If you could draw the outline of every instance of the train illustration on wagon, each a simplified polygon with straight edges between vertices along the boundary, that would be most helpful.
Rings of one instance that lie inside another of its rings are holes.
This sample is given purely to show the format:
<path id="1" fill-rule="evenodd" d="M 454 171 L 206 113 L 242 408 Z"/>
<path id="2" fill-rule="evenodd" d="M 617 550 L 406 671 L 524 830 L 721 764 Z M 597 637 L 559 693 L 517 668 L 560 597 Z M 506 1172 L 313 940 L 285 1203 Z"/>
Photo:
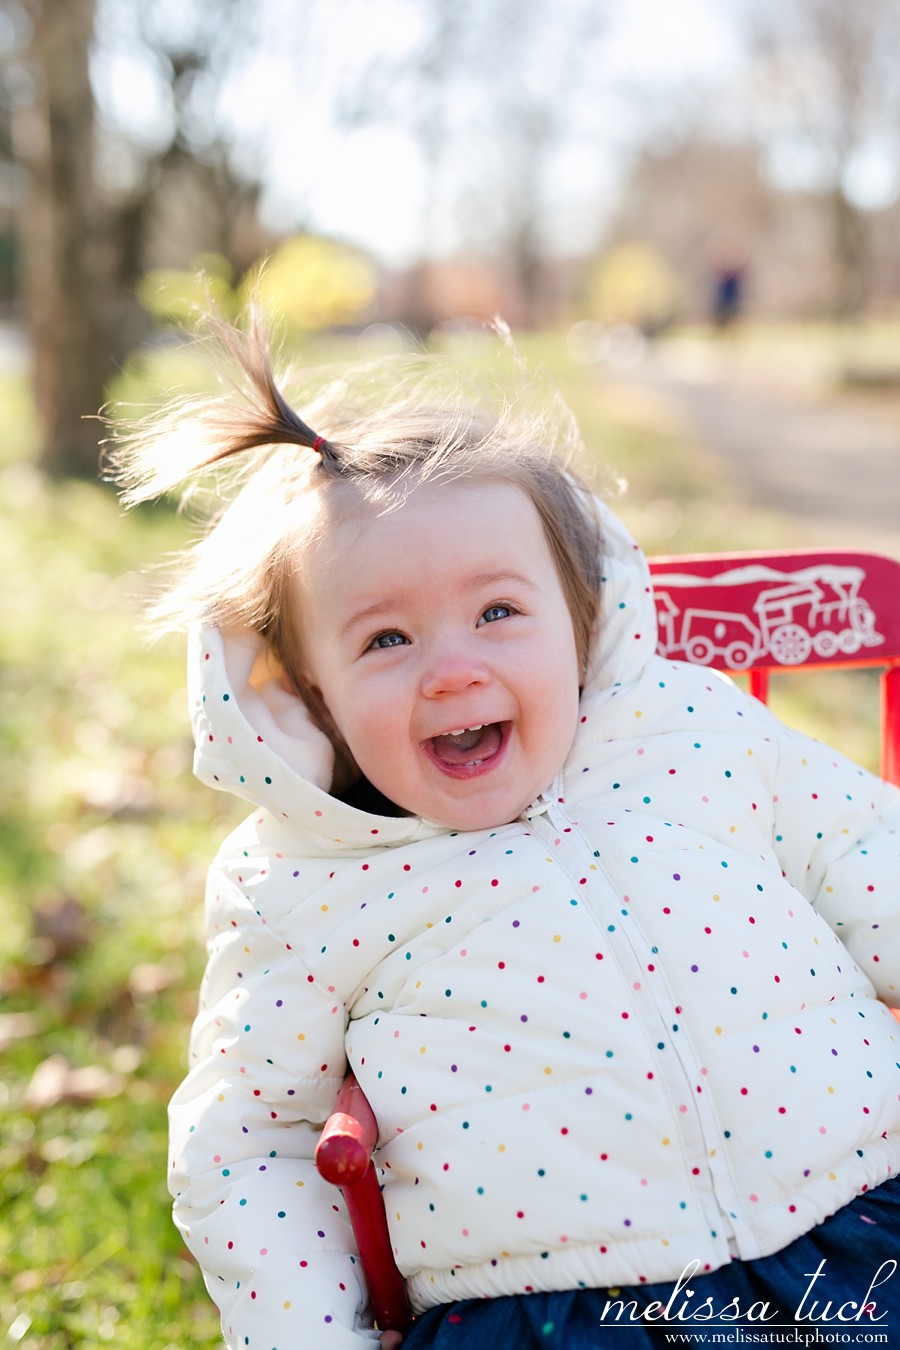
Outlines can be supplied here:
<path id="1" fill-rule="evenodd" d="M 766 657 L 785 667 L 803 665 L 812 655 L 824 659 L 855 656 L 862 648 L 879 646 L 885 639 L 876 629 L 876 615 L 870 604 L 859 594 L 867 573 L 859 566 L 820 562 L 791 572 L 757 563 L 736 566 L 711 577 L 678 570 L 654 570 L 653 581 L 659 628 L 659 653 L 698 664 L 718 664 L 740 672 Z M 703 587 L 702 601 L 698 604 L 697 587 Z"/>

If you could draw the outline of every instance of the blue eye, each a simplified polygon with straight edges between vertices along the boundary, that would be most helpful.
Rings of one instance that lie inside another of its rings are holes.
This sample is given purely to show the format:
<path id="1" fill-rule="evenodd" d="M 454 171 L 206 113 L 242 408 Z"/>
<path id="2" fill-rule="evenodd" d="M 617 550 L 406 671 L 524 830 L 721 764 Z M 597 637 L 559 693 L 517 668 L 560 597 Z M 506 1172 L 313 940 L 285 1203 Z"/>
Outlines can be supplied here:
<path id="1" fill-rule="evenodd" d="M 385 649 L 401 645 L 408 643 L 408 639 L 397 631 L 387 631 L 376 636 L 372 641 L 370 645 L 370 649 Z"/>
<path id="2" fill-rule="evenodd" d="M 483 612 L 481 621 L 485 623 L 491 623 L 509 617 L 513 612 L 510 606 L 503 604 L 497 604 L 489 607 Z"/>

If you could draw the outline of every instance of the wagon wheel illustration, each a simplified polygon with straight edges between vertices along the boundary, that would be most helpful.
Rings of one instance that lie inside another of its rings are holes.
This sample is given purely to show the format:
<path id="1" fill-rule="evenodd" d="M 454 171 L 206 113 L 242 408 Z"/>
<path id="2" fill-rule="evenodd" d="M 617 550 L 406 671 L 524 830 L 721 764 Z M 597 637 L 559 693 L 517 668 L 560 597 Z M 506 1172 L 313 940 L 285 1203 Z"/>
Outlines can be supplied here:
<path id="1" fill-rule="evenodd" d="M 864 639 L 863 635 L 860 631 L 856 631 L 852 629 L 846 629 L 839 636 L 838 642 L 841 651 L 848 655 L 853 655 L 861 648 Z"/>
<path id="2" fill-rule="evenodd" d="M 729 668 L 736 670 L 746 670 L 752 663 L 754 652 L 751 644 L 743 641 L 736 641 L 727 648 L 725 655 L 725 660 Z"/>
<path id="3" fill-rule="evenodd" d="M 812 646 L 818 656 L 825 658 L 835 655 L 841 645 L 841 637 L 830 631 L 826 630 L 814 635 Z"/>
<path id="4" fill-rule="evenodd" d="M 711 663 L 715 651 L 714 644 L 706 637 L 693 637 L 685 645 L 685 650 L 688 660 L 693 663 L 704 665 Z"/>
<path id="5" fill-rule="evenodd" d="M 812 647 L 812 641 L 806 630 L 795 624 L 783 624 L 772 633 L 769 644 L 771 653 L 781 665 L 795 665 L 802 664 L 808 656 Z"/>

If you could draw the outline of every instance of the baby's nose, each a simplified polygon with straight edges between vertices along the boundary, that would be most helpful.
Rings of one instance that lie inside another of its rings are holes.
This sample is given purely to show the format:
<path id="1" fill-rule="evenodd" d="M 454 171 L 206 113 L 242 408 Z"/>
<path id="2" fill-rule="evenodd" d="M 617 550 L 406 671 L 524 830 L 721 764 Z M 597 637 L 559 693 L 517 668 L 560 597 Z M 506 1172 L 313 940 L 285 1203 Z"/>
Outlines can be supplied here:
<path id="1" fill-rule="evenodd" d="M 490 676 L 485 664 L 463 646 L 448 646 L 432 653 L 422 679 L 422 692 L 426 697 L 433 698 L 448 694 L 455 694 L 487 683 Z"/>

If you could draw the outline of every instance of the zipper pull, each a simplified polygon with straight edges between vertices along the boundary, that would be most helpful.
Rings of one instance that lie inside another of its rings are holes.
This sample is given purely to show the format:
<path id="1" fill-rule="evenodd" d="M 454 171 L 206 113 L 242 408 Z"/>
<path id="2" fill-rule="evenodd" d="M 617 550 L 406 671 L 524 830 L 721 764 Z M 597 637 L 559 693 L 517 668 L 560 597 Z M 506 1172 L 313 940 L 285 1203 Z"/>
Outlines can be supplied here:
<path id="1" fill-rule="evenodd" d="M 552 804 L 550 799 L 545 793 L 541 793 L 529 806 L 523 813 L 525 820 L 530 821 L 542 814 L 548 815 Z"/>

